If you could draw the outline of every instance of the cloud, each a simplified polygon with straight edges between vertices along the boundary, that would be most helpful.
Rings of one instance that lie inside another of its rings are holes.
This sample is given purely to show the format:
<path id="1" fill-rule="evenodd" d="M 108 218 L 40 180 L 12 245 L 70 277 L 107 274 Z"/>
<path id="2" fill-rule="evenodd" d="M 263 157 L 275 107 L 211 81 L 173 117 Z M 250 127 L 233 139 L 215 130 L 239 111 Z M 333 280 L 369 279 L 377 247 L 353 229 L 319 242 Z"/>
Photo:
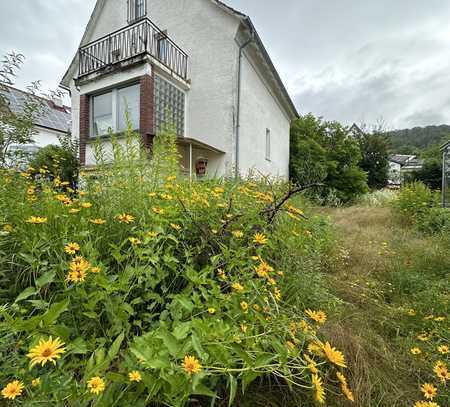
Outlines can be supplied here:
<path id="1" fill-rule="evenodd" d="M 346 123 L 365 121 L 370 124 L 382 117 L 390 127 L 406 127 L 420 125 L 450 123 L 450 101 L 447 94 L 450 65 L 450 48 L 447 43 L 450 36 L 450 2 L 439 0 L 383 0 L 371 1 L 349 0 L 281 0 L 277 1 L 245 0 L 224 0 L 229 4 L 251 16 L 278 70 L 300 111 L 309 112 Z M 13 49 L 27 55 L 26 63 L 17 82 L 18 86 L 23 88 L 32 81 L 42 78 L 45 89 L 53 89 L 57 87 L 77 48 L 96 0 L 23 0 L 19 1 L 2 1 L 0 7 L 0 53 L 3 54 Z"/>

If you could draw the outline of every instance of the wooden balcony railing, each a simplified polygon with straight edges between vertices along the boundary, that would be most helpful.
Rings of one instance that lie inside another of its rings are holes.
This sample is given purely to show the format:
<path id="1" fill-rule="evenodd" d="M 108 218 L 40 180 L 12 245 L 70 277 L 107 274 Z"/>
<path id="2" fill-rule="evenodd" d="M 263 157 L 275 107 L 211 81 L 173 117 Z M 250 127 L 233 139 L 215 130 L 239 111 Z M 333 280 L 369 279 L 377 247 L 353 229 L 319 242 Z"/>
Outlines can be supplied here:
<path id="1" fill-rule="evenodd" d="M 131 59 L 140 56 L 149 55 L 157 60 L 171 71 L 183 79 L 187 80 L 188 70 L 188 55 L 183 51 L 162 31 L 149 19 L 145 18 L 133 24 L 112 33 L 88 44 L 79 49 L 79 77 L 99 71 L 106 67 L 114 65 Z"/>

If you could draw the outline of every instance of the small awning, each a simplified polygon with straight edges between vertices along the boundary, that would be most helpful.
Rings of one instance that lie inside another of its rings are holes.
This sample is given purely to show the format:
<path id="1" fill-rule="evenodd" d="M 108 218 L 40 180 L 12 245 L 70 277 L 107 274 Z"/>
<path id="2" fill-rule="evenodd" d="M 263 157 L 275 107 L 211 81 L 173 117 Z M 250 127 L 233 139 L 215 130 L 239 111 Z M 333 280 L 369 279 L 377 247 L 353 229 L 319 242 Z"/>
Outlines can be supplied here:
<path id="1" fill-rule="evenodd" d="M 195 139 L 184 137 L 180 137 L 176 140 L 178 144 L 184 146 L 190 146 L 195 147 L 209 151 L 219 154 L 225 154 L 225 152 L 221 150 Z"/>

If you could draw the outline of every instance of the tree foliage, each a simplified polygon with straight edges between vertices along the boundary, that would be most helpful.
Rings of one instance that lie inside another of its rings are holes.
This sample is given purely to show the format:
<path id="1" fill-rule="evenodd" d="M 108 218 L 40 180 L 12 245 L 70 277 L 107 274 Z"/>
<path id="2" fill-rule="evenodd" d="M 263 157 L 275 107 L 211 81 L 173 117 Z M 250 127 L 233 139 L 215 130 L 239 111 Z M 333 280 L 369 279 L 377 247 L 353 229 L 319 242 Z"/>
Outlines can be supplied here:
<path id="1" fill-rule="evenodd" d="M 388 140 L 386 138 L 381 132 L 375 131 L 376 132 L 369 133 L 365 132 L 360 135 L 359 141 L 362 157 L 360 164 L 360 167 L 367 173 L 367 177 L 368 186 L 373 189 L 380 189 L 385 187 L 388 183 L 389 163 L 389 156 L 388 152 L 389 148 Z"/>
<path id="2" fill-rule="evenodd" d="M 292 180 L 297 183 L 303 185 L 317 182 L 321 182 L 325 185 L 320 188 L 319 194 L 324 197 L 331 193 L 335 194 L 339 200 L 346 202 L 367 191 L 367 175 L 358 165 L 361 159 L 361 153 L 357 140 L 349 135 L 349 130 L 336 121 L 325 121 L 321 118 L 316 118 L 311 113 L 296 120 L 293 124 L 291 130 L 291 153 L 290 168 Z"/>

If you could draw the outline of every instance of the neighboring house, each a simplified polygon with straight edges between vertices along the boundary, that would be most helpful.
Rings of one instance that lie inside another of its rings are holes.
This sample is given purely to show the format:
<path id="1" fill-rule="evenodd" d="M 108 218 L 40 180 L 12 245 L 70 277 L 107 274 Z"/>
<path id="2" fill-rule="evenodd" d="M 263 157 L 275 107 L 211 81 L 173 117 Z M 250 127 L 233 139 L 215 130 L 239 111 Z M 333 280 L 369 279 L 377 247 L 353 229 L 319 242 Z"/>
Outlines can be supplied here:
<path id="1" fill-rule="evenodd" d="M 0 91 L 6 100 L 12 113 L 22 113 L 25 107 L 27 98 L 36 97 L 42 103 L 43 109 L 43 114 L 36 117 L 34 124 L 34 128 L 33 143 L 25 145 L 15 145 L 11 146 L 11 150 L 21 150 L 25 152 L 33 154 L 41 148 L 51 144 L 59 144 L 58 136 L 67 135 L 71 128 L 71 109 L 63 105 L 62 100 L 56 98 L 52 100 L 36 96 L 10 86 L 4 86 Z"/>
<path id="2" fill-rule="evenodd" d="M 392 187 L 400 187 L 404 181 L 406 176 L 411 173 L 422 169 L 423 165 L 423 160 L 418 159 L 416 155 L 404 155 L 396 154 L 389 157 L 389 167 L 388 185 Z"/>
<path id="3" fill-rule="evenodd" d="M 298 114 L 249 17 L 215 0 L 98 0 L 82 39 L 79 49 L 62 81 L 61 86 L 71 91 L 73 115 L 73 134 L 80 137 L 80 158 L 85 167 L 94 166 L 93 143 L 100 136 L 107 152 L 111 147 L 108 132 L 120 133 L 125 130 L 124 113 L 127 109 L 134 128 L 139 132 L 145 145 L 150 149 L 154 136 L 165 121 L 175 124 L 182 167 L 191 175 L 223 175 L 235 170 L 244 175 L 253 168 L 263 174 L 288 177 L 290 124 Z"/>
<path id="4" fill-rule="evenodd" d="M 349 130 L 349 134 L 355 138 L 359 138 L 363 136 L 364 135 L 364 131 L 355 123 L 353 123 Z"/>

